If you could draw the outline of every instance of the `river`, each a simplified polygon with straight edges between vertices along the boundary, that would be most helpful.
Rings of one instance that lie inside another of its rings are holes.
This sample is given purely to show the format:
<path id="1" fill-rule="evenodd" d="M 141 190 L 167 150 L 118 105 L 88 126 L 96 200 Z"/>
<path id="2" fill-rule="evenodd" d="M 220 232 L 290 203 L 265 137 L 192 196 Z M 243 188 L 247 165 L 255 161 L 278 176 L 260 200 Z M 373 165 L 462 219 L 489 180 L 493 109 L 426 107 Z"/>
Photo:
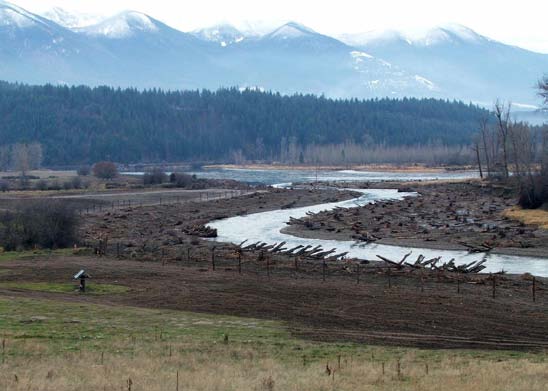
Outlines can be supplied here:
<path id="1" fill-rule="evenodd" d="M 243 182 L 250 183 L 281 186 L 293 183 L 307 183 L 319 181 L 357 182 L 408 181 L 449 180 L 479 178 L 479 172 L 471 170 L 421 172 L 372 171 L 342 170 L 313 170 L 291 169 L 262 169 L 224 168 L 222 169 L 207 169 L 188 172 L 200 178 L 213 179 L 231 179 Z"/>
<path id="2" fill-rule="evenodd" d="M 239 243 L 246 239 L 251 243 L 261 241 L 271 244 L 278 243 L 283 241 L 287 242 L 285 247 L 290 248 L 300 245 L 320 245 L 325 249 L 336 248 L 338 253 L 348 252 L 348 257 L 371 260 L 377 260 L 376 254 L 398 261 L 409 252 L 413 252 L 409 260 L 413 260 L 421 254 L 428 258 L 441 256 L 443 261 L 448 261 L 454 257 L 456 264 L 464 264 L 485 258 L 487 259 L 485 272 L 498 272 L 503 271 L 513 274 L 519 274 L 527 272 L 539 276 L 548 277 L 548 260 L 541 258 L 502 255 L 496 254 L 477 254 L 460 251 L 439 250 L 412 248 L 398 246 L 384 245 L 374 243 L 366 244 L 349 241 L 310 239 L 299 238 L 281 232 L 290 216 L 296 218 L 304 217 L 308 211 L 317 212 L 324 210 L 330 210 L 336 207 L 351 208 L 383 200 L 400 200 L 404 197 L 417 195 L 413 193 L 400 193 L 396 190 L 390 189 L 369 189 L 365 190 L 355 190 L 363 193 L 359 198 L 335 203 L 328 203 L 285 210 L 278 210 L 234 217 L 211 222 L 209 226 L 218 230 L 218 241 L 224 242 Z"/>

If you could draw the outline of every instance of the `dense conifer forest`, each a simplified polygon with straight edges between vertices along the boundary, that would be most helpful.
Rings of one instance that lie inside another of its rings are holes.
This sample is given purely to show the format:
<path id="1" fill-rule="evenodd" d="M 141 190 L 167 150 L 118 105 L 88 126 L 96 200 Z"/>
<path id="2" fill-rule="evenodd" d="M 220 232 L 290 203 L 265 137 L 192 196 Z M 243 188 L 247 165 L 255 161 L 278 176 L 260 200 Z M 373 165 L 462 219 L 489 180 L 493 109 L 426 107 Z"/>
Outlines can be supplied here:
<path id="1" fill-rule="evenodd" d="M 106 159 L 122 163 L 143 162 L 205 161 L 226 162 L 242 159 L 267 161 L 288 159 L 291 153 L 332 145 L 345 145 L 369 147 L 453 147 L 469 145 L 481 117 L 490 115 L 487 111 L 471 104 L 430 99 L 413 99 L 335 100 L 309 95 L 284 96 L 276 93 L 249 90 L 241 91 L 235 88 L 212 91 L 176 91 L 148 90 L 55 86 L 32 86 L 2 82 L 0 86 L 0 146 L 22 143 L 41 143 L 45 165 L 77 165 Z"/>

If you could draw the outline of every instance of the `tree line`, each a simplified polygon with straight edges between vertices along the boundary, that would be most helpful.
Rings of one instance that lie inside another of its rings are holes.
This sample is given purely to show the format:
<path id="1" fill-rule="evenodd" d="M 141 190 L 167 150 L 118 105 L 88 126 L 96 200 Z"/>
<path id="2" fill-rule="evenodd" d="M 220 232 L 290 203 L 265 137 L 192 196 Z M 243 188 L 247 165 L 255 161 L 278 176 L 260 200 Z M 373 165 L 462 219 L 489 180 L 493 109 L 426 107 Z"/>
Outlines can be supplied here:
<path id="1" fill-rule="evenodd" d="M 310 95 L 287 96 L 276 93 L 231 88 L 214 91 L 177 91 L 122 89 L 106 87 L 91 88 L 83 86 L 33 86 L 0 82 L 0 140 L 3 145 L 40 143 L 42 149 L 44 165 L 59 166 L 91 164 L 104 159 L 121 163 L 193 161 L 224 162 L 240 159 L 259 161 L 278 161 L 289 160 L 293 150 L 298 150 L 297 157 L 313 150 L 334 145 L 352 145 L 369 150 L 393 147 L 419 147 L 424 149 L 432 145 L 443 147 L 457 147 L 470 144 L 479 117 L 490 117 L 487 111 L 471 104 L 432 99 L 410 99 L 337 100 Z"/>
<path id="2" fill-rule="evenodd" d="M 473 147 L 481 177 L 493 179 L 515 184 L 519 192 L 519 204 L 525 208 L 538 208 L 548 201 L 548 124 L 537 128 L 526 123 L 517 121 L 512 118 L 512 104 L 497 101 L 494 106 L 495 121 L 491 124 L 487 117 L 480 118 L 479 129 L 474 139 Z M 539 81 L 539 94 L 543 99 L 545 104 L 548 105 L 548 75 Z"/>

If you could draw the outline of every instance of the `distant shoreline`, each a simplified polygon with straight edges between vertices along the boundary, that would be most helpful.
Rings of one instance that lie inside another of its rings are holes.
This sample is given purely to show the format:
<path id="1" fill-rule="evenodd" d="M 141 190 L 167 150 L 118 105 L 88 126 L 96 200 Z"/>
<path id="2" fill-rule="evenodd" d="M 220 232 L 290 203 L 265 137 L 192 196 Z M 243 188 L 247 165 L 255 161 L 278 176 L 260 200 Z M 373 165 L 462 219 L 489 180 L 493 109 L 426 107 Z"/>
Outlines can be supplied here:
<path id="1" fill-rule="evenodd" d="M 434 167 L 420 165 L 403 165 L 381 164 L 360 165 L 352 166 L 335 166 L 323 165 L 319 166 L 303 165 L 266 164 L 213 164 L 203 166 L 204 169 L 239 169 L 262 170 L 299 170 L 314 171 L 318 170 L 327 171 L 339 171 L 343 170 L 364 171 L 382 172 L 386 171 L 391 172 L 419 172 L 432 173 L 456 171 L 470 171 L 476 168 L 469 166 Z"/>

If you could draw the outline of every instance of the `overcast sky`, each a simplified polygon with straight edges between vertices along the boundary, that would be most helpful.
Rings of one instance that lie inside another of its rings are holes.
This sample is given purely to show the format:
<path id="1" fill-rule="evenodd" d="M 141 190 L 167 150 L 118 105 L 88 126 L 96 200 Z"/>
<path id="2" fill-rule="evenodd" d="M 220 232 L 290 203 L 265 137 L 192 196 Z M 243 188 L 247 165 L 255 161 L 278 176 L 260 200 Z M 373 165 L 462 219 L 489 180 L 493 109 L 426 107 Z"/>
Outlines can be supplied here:
<path id="1" fill-rule="evenodd" d="M 43 11 L 56 6 L 72 11 L 106 15 L 129 9 L 143 12 L 183 31 L 187 31 L 227 21 L 240 27 L 244 21 L 262 21 L 272 25 L 292 20 L 306 25 L 322 33 L 330 35 L 363 32 L 379 29 L 398 28 L 422 28 L 449 23 L 461 23 L 491 38 L 548 54 L 548 0 L 385 0 L 189 0 L 12 0 L 11 2 L 19 5 L 31 11 Z"/>

